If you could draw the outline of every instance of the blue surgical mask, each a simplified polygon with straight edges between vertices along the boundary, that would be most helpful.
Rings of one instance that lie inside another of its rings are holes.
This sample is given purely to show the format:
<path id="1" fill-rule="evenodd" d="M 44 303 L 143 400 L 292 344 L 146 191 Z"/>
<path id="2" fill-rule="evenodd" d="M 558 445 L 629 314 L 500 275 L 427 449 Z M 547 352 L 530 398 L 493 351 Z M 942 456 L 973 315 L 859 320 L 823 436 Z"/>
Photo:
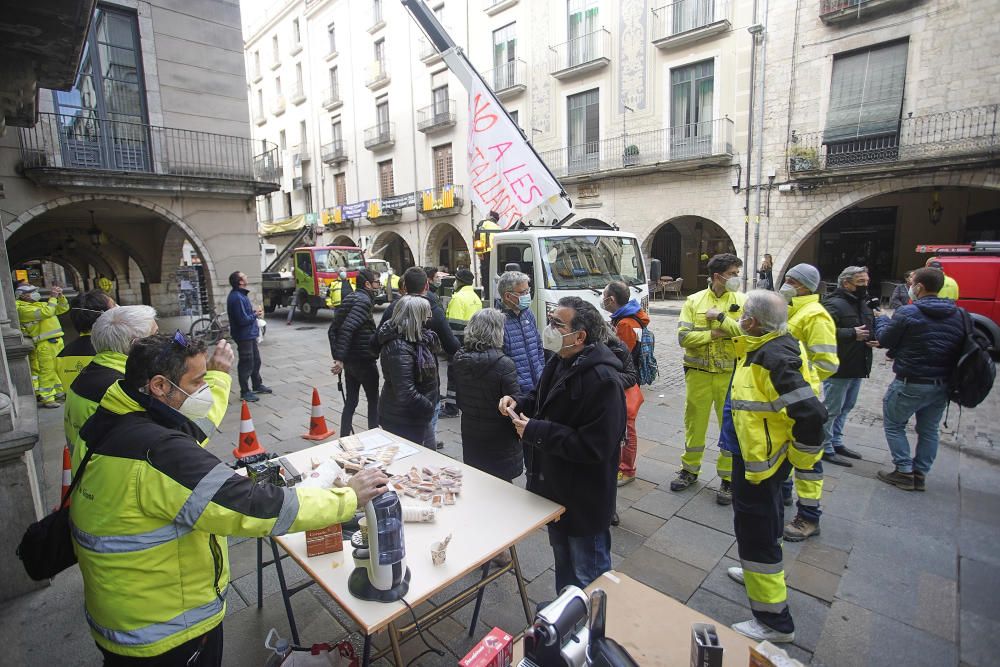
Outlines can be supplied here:
<path id="1" fill-rule="evenodd" d="M 530 294 L 523 295 L 519 295 L 518 300 L 518 306 L 519 310 L 523 311 L 529 308 L 531 304 L 532 299 Z"/>

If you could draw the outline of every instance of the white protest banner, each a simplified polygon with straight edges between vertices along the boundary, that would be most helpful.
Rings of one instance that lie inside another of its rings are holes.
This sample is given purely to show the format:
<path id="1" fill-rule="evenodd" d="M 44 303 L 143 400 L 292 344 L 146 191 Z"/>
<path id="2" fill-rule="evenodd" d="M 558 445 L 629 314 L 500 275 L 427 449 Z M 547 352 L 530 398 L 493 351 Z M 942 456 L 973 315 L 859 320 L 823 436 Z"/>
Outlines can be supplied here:
<path id="1" fill-rule="evenodd" d="M 468 157 L 470 196 L 483 217 L 495 210 L 500 216 L 499 225 L 506 229 L 552 197 L 558 197 L 562 188 L 527 144 L 518 129 L 500 106 L 501 105 L 478 77 L 473 77 L 469 89 L 469 108 Z"/>

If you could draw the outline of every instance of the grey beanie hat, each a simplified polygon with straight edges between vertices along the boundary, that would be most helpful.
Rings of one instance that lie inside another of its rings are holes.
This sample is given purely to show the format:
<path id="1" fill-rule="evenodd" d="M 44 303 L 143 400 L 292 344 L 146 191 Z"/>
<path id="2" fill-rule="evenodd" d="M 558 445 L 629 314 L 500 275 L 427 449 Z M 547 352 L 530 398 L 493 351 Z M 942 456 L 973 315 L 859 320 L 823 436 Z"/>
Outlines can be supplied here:
<path id="1" fill-rule="evenodd" d="M 816 267 L 805 263 L 801 263 L 789 269 L 785 274 L 785 277 L 794 279 L 813 292 L 817 290 L 821 279 L 819 271 Z"/>

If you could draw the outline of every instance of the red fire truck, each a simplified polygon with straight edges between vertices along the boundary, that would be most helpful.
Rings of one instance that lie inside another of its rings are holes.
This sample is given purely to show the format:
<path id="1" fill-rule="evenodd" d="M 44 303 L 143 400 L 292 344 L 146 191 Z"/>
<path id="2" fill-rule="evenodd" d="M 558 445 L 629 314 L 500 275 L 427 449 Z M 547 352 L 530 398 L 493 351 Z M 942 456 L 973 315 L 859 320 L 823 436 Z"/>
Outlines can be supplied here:
<path id="1" fill-rule="evenodd" d="M 933 255 L 941 264 L 943 271 L 958 283 L 960 295 L 957 304 L 971 313 L 975 325 L 991 342 L 992 352 L 1000 354 L 1000 241 L 980 241 L 965 245 L 918 245 L 915 252 Z"/>

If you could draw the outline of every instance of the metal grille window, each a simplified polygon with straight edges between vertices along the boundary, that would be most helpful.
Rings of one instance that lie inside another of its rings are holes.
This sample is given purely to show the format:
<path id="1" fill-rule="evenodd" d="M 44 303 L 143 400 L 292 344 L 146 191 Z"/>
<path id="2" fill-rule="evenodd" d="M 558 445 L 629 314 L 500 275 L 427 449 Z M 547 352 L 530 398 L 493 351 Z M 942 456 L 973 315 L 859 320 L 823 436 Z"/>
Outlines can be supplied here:
<path id="1" fill-rule="evenodd" d="M 432 152 L 433 160 L 433 166 L 434 186 L 436 189 L 446 185 L 453 185 L 453 157 L 451 144 L 434 147 Z"/>
<path id="2" fill-rule="evenodd" d="M 378 163 L 378 173 L 379 179 L 380 197 L 390 197 L 394 195 L 393 167 L 391 159 Z"/>
<path id="3" fill-rule="evenodd" d="M 872 48 L 835 57 L 831 82 L 830 100 L 824 137 L 824 143 L 840 142 L 898 134 L 904 89 L 908 43 L 902 42 Z"/>
<path id="4" fill-rule="evenodd" d="M 671 117 L 670 140 L 671 156 L 676 160 L 710 153 L 712 145 L 714 86 L 714 61 L 708 60 L 688 66 L 671 70 Z"/>
<path id="5" fill-rule="evenodd" d="M 588 170 L 595 167 L 599 158 L 599 88 L 567 97 L 567 112 L 569 167 L 570 173 Z"/>
<path id="6" fill-rule="evenodd" d="M 346 205 L 347 201 L 346 174 L 340 173 L 334 176 L 335 193 L 337 205 Z"/>

